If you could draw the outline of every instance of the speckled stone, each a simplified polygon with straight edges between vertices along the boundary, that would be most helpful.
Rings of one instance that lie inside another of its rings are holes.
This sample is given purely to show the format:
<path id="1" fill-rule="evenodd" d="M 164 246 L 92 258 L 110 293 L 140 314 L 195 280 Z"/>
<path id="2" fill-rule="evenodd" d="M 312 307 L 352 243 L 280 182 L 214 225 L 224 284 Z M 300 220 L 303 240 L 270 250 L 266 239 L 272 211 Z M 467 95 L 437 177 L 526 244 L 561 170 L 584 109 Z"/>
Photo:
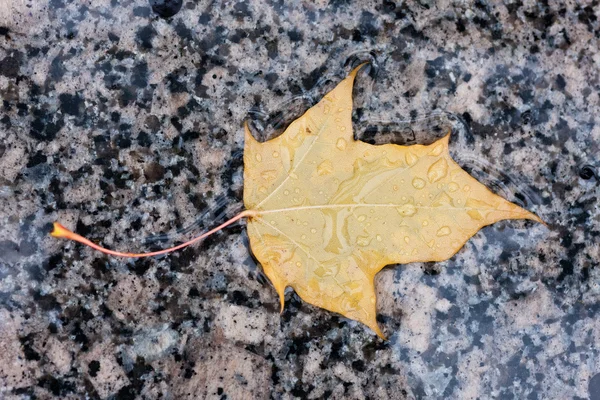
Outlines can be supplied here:
<path id="1" fill-rule="evenodd" d="M 8 399 L 308 398 L 361 399 L 447 398 L 468 399 L 600 399 L 600 184 L 600 8 L 596 2 L 481 1 L 357 2 L 340 0 L 307 2 L 259 1 L 226 2 L 153 0 L 10 1 L 0 3 L 0 344 L 0 397 Z M 48 237 L 51 222 L 57 220 L 109 248 L 149 250 L 168 246 L 231 216 L 242 208 L 242 121 L 249 119 L 258 139 L 275 136 L 363 60 L 373 63 L 357 80 L 354 118 L 356 137 L 372 143 L 429 143 L 451 127 L 451 152 L 460 164 L 497 193 L 539 214 L 549 226 L 522 221 L 503 222 L 483 229 L 448 262 L 388 267 L 377 276 L 379 323 L 390 340 L 384 341 L 360 324 L 305 304 L 290 290 L 281 316 L 276 294 L 250 255 L 243 222 L 227 229 L 198 245 L 168 256 L 142 260 L 108 258 L 82 246 Z"/>

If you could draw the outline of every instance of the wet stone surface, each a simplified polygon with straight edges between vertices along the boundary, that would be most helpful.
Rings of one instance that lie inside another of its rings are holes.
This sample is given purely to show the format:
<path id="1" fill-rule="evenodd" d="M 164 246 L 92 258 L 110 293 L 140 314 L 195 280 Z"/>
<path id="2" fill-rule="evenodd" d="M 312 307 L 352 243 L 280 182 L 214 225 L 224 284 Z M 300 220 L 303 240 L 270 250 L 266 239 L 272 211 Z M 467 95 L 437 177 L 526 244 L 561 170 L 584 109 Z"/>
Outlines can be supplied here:
<path id="1" fill-rule="evenodd" d="M 503 399 L 600 398 L 600 300 L 599 119 L 600 24 L 597 6 L 565 5 L 561 2 L 459 3 L 443 9 L 435 2 L 326 2 L 285 6 L 280 2 L 243 2 L 227 4 L 188 1 L 74 2 L 56 0 L 0 5 L 0 398 L 148 398 L 499 398 Z M 370 143 L 431 143 L 440 132 L 416 127 L 433 123 L 442 109 L 454 129 L 449 149 L 460 165 L 500 195 L 538 214 L 549 227 L 522 221 L 501 222 L 480 231 L 450 261 L 389 267 L 377 275 L 378 321 L 389 340 L 384 342 L 362 325 L 308 305 L 290 291 L 282 315 L 276 293 L 250 255 L 243 222 L 195 246 L 165 257 L 134 261 L 106 257 L 81 246 L 52 239 L 47 235 L 55 219 L 108 248 L 139 250 L 159 249 L 232 216 L 242 208 L 242 122 L 249 117 L 259 140 L 274 136 L 362 61 L 372 61 L 371 69 L 359 75 L 355 92 L 354 135 Z"/>

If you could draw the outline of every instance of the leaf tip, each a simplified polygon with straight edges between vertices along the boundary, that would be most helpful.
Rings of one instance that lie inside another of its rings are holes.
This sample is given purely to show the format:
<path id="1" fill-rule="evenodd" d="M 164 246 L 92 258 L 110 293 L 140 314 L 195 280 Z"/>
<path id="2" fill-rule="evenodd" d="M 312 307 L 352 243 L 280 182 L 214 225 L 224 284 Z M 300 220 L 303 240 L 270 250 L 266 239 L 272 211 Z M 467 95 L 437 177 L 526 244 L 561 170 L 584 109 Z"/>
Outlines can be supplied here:
<path id="1" fill-rule="evenodd" d="M 533 221 L 539 223 L 543 225 L 547 228 L 549 228 L 549 225 L 547 223 L 534 213 L 516 205 L 513 206 L 515 206 L 516 214 L 512 219 L 525 219 Z"/>
<path id="2" fill-rule="evenodd" d="M 436 144 L 440 144 L 448 148 L 451 134 L 451 130 L 449 130 L 447 134 L 441 138 L 436 141 Z"/>
<path id="3" fill-rule="evenodd" d="M 285 299 L 283 295 L 278 296 L 280 297 L 280 314 L 283 314 L 284 309 L 285 305 Z"/>
<path id="4" fill-rule="evenodd" d="M 376 311 L 374 308 L 373 311 L 368 315 L 367 319 L 359 318 L 358 321 L 366 325 L 367 326 L 374 332 L 383 340 L 387 340 L 387 338 L 381 330 L 377 321 L 376 315 Z M 351 315 L 350 318 L 352 318 Z"/>
<path id="5" fill-rule="evenodd" d="M 387 338 L 380 329 L 377 323 L 375 321 L 375 325 L 370 327 L 382 340 L 386 341 L 388 340 Z"/>
<path id="6" fill-rule="evenodd" d="M 285 305 L 285 286 L 283 287 L 276 287 L 276 290 L 278 294 L 280 302 L 280 315 L 283 314 L 284 309 Z"/>
<path id="7" fill-rule="evenodd" d="M 246 145 L 256 145 L 260 143 L 255 139 L 250 130 L 249 125 L 247 119 L 244 123 L 244 136 Z"/>
<path id="8" fill-rule="evenodd" d="M 348 77 L 352 79 L 354 79 L 360 69 L 366 65 L 370 64 L 371 63 L 367 61 L 360 64 L 351 71 Z"/>
<path id="9" fill-rule="evenodd" d="M 547 223 L 534 213 L 528 212 L 527 219 L 537 222 L 543 225 L 547 228 L 549 228 L 549 226 Z"/>

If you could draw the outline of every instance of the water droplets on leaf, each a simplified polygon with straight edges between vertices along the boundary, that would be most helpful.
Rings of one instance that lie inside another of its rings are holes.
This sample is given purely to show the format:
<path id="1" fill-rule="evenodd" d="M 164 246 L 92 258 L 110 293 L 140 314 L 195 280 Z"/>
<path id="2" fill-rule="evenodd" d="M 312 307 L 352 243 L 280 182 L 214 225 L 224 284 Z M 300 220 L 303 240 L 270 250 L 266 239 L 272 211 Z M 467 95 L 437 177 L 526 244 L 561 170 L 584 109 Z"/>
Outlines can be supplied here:
<path id="1" fill-rule="evenodd" d="M 273 181 L 277 176 L 277 171 L 273 170 L 262 171 L 261 176 L 262 178 L 267 181 Z"/>
<path id="2" fill-rule="evenodd" d="M 412 204 L 408 203 L 396 208 L 397 211 L 402 215 L 406 217 L 410 217 L 416 214 L 417 210 L 417 208 Z"/>
<path id="3" fill-rule="evenodd" d="M 447 226 L 442 226 L 436 233 L 436 235 L 441 237 L 442 236 L 447 236 L 451 234 L 451 229 Z"/>
<path id="4" fill-rule="evenodd" d="M 434 183 L 447 176 L 448 171 L 448 164 L 446 160 L 441 158 L 434 162 L 429 168 L 427 172 L 428 179 L 430 183 Z"/>
<path id="5" fill-rule="evenodd" d="M 407 152 L 405 156 L 406 163 L 410 166 L 413 166 L 417 162 L 419 158 L 413 153 L 411 152 Z"/>
<path id="6" fill-rule="evenodd" d="M 331 174 L 333 171 L 333 165 L 331 161 L 329 160 L 324 160 L 324 161 L 320 163 L 317 167 L 317 173 L 322 176 Z"/>
<path id="7" fill-rule="evenodd" d="M 424 188 L 426 183 L 425 182 L 423 179 L 417 177 L 412 180 L 412 186 L 416 189 L 422 189 Z"/>
<path id="8" fill-rule="evenodd" d="M 444 260 L 453 255 L 467 238 L 476 233 L 481 227 L 502 219 L 523 218 L 538 220 L 535 216 L 497 196 L 475 181 L 449 157 L 447 136 L 429 145 L 405 146 L 394 145 L 376 146 L 353 140 L 351 114 L 352 90 L 355 71 L 332 91 L 285 130 L 278 140 L 246 144 L 244 171 L 244 202 L 255 214 L 249 220 L 249 236 L 252 248 L 280 297 L 287 286 L 293 286 L 301 297 L 310 303 L 362 322 L 382 336 L 376 321 L 376 303 L 372 279 L 387 264 Z M 273 182 L 265 194 L 261 190 L 266 181 Z M 263 244 L 268 234 L 269 246 L 276 248 L 276 253 Z M 261 170 L 258 154 L 262 154 L 263 165 Z M 284 262 L 292 256 L 295 262 Z M 264 165 L 274 165 L 266 171 Z"/>

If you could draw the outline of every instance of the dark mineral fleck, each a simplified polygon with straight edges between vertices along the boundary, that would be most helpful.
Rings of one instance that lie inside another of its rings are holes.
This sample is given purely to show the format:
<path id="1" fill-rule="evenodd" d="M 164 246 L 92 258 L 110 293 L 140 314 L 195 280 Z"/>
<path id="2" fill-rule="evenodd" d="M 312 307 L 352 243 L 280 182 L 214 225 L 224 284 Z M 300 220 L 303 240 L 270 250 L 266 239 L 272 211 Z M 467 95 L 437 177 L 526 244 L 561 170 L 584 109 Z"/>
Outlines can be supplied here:
<path id="1" fill-rule="evenodd" d="M 168 18 L 173 16 L 179 12 L 182 6 L 183 0 L 150 0 L 150 4 L 154 12 L 163 18 Z"/>
<path id="2" fill-rule="evenodd" d="M 585 166 L 580 170 L 579 175 L 580 177 L 585 180 L 588 180 L 594 177 L 595 175 L 595 173 L 592 167 L 590 166 Z"/>

